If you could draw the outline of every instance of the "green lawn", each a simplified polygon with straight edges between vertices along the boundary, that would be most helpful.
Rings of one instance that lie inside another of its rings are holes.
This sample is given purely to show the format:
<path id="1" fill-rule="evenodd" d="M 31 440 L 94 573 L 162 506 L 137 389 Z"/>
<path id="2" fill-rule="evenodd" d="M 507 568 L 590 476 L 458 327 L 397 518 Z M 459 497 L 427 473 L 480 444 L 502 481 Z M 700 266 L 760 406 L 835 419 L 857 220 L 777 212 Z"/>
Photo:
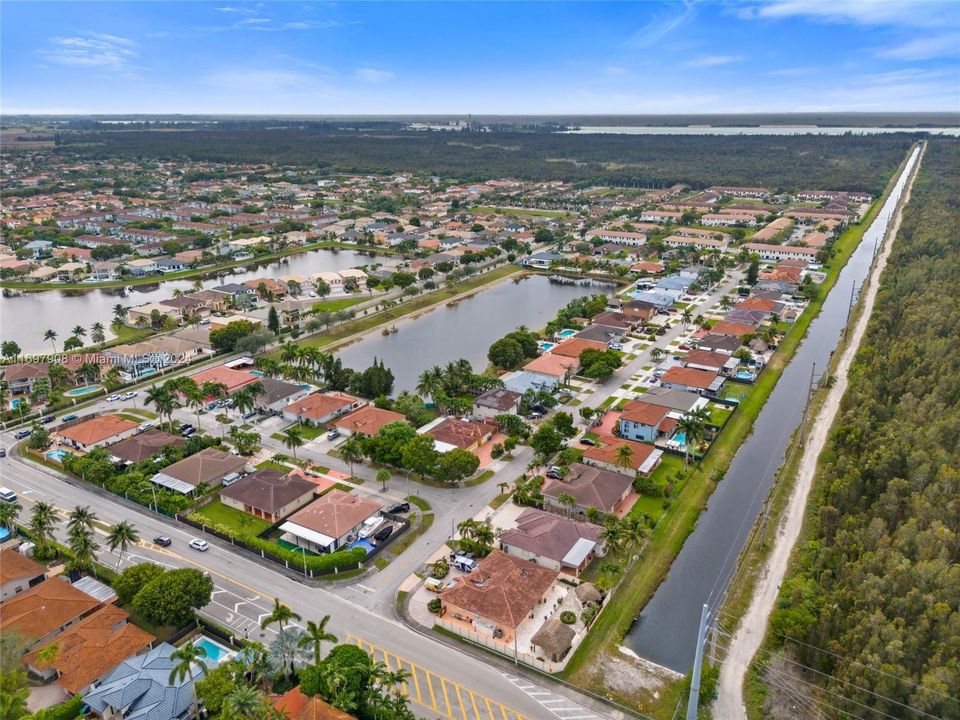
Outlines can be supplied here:
<path id="1" fill-rule="evenodd" d="M 323 301 L 316 303 L 313 307 L 314 312 L 334 312 L 348 308 L 363 302 L 369 298 L 368 296 L 358 295 L 357 296 Z"/>
<path id="2" fill-rule="evenodd" d="M 478 206 L 470 209 L 471 212 L 478 214 L 499 214 L 509 216 L 548 217 L 563 218 L 573 217 L 572 213 L 564 211 L 543 210 L 537 209 L 493 207 L 487 206 Z"/>
<path id="3" fill-rule="evenodd" d="M 270 522 L 253 516 L 239 510 L 224 505 L 220 500 L 216 499 L 200 508 L 191 514 L 208 520 L 213 524 L 217 524 L 234 530 L 238 535 L 249 534 L 259 534 L 271 526 Z"/>
<path id="4" fill-rule="evenodd" d="M 266 460 L 256 465 L 257 469 L 270 469 L 279 471 L 284 472 L 289 472 L 292 468 L 286 465 L 281 464 L 276 462 L 272 460 Z"/>
<path id="5" fill-rule="evenodd" d="M 406 501 L 417 507 L 421 510 L 426 512 L 432 509 L 429 503 L 425 500 L 418 496 L 412 495 L 406 497 Z"/>
<path id="6" fill-rule="evenodd" d="M 714 403 L 710 403 L 708 406 L 709 412 L 709 424 L 719 427 L 723 427 L 723 426 L 729 418 L 733 411 L 730 407 Z"/>
<path id="7" fill-rule="evenodd" d="M 483 483 L 487 480 L 494 476 L 494 472 L 491 470 L 486 470 L 476 477 L 464 483 L 464 487 L 472 487 Z"/>

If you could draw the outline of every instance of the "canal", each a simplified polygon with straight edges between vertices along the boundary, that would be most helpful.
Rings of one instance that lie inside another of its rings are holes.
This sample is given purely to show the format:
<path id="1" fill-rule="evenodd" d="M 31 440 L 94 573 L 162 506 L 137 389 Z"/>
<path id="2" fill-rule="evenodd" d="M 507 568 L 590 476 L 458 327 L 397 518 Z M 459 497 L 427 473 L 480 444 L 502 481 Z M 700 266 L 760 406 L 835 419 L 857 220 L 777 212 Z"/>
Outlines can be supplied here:
<path id="1" fill-rule="evenodd" d="M 119 303 L 129 307 L 171 298 L 175 290 L 191 292 L 195 279 L 183 279 L 153 284 L 105 289 L 75 290 L 53 290 L 0 298 L 0 324 L 3 340 L 15 340 L 25 353 L 51 350 L 50 344 L 42 339 L 46 329 L 53 329 L 57 334 L 58 349 L 77 324 L 82 325 L 88 330 L 97 321 L 105 326 L 108 340 L 114 336 L 110 329 L 114 306 Z M 383 256 L 373 256 L 355 251 L 322 249 L 297 254 L 264 263 L 222 272 L 201 282 L 206 289 L 226 283 L 238 283 L 260 277 L 277 277 L 290 274 L 310 275 L 318 272 L 343 270 L 378 263 L 391 264 L 392 260 Z"/>
<path id="2" fill-rule="evenodd" d="M 338 355 L 346 366 L 361 369 L 368 367 L 374 358 L 382 359 L 395 375 L 394 393 L 415 388 L 419 374 L 427 368 L 464 358 L 470 361 L 478 373 L 488 365 L 487 351 L 494 341 L 521 325 L 534 329 L 541 328 L 556 315 L 557 310 L 576 297 L 612 291 L 613 287 L 607 284 L 571 285 L 553 284 L 543 275 L 532 275 L 500 283 L 453 304 L 442 305 L 413 318 L 396 323 L 397 332 L 387 335 L 373 333 L 339 351 Z"/>
<path id="3" fill-rule="evenodd" d="M 812 369 L 815 363 L 817 374 L 825 369 L 844 329 L 853 287 L 860 288 L 868 274 L 874 253 L 892 217 L 908 176 L 917 160 L 919 151 L 915 149 L 887 200 L 843 270 L 817 318 L 811 324 L 807 334 L 754 423 L 753 431 L 740 448 L 724 478 L 717 487 L 665 579 L 635 621 L 624 641 L 625 645 L 639 656 L 679 672 L 686 672 L 692 666 L 701 607 L 705 602 L 716 607 L 735 569 L 739 554 L 761 510 L 778 468 L 782 465 L 789 440 L 800 422 L 805 408 Z"/>

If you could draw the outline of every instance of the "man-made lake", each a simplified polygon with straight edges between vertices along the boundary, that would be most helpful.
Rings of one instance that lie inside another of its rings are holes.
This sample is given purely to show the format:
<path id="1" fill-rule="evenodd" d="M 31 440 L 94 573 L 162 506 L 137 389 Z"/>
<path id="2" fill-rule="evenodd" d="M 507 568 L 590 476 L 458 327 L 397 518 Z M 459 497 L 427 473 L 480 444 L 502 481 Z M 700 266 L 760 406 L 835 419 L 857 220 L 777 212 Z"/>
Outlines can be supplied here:
<path id="1" fill-rule="evenodd" d="M 865 127 L 832 127 L 809 125 L 790 126 L 782 125 L 733 127 L 711 126 L 582 126 L 577 130 L 564 131 L 568 134 L 626 134 L 649 135 L 745 135 L 768 136 L 803 135 L 836 135 L 853 134 L 860 135 L 921 132 L 936 135 L 960 136 L 960 127 L 913 128 Z"/>
<path id="2" fill-rule="evenodd" d="M 640 656 L 679 672 L 686 672 L 693 662 L 698 624 L 703 603 L 717 607 L 735 569 L 739 554 L 762 507 L 776 472 L 782 463 L 791 435 L 800 423 L 806 403 L 812 366 L 816 365 L 817 374 L 824 371 L 844 329 L 853 285 L 860 289 L 869 271 L 875 251 L 892 217 L 910 171 L 916 162 L 919 151 L 915 150 L 890 196 L 838 278 L 819 315 L 810 325 L 808 333 L 755 421 L 752 433 L 738 450 L 728 471 L 713 493 L 693 532 L 687 539 L 664 581 L 644 608 L 623 642 Z"/>
<path id="3" fill-rule="evenodd" d="M 110 329 L 114 306 L 119 303 L 129 307 L 171 298 L 177 289 L 187 293 L 193 289 L 194 278 L 121 288 L 81 290 L 51 290 L 0 299 L 0 324 L 3 340 L 15 340 L 25 352 L 49 351 L 52 347 L 42 339 L 46 329 L 53 329 L 58 335 L 57 347 L 61 346 L 76 325 L 83 325 L 88 331 L 98 321 L 105 326 L 108 340 L 114 336 Z M 390 264 L 392 260 L 383 256 L 376 257 L 355 251 L 323 249 L 292 255 L 276 260 L 220 273 L 202 281 L 204 289 L 228 283 L 238 283 L 261 277 L 278 277 L 291 274 L 309 275 L 325 271 L 337 271 L 378 263 Z"/>
<path id="4" fill-rule="evenodd" d="M 337 354 L 346 366 L 362 370 L 370 365 L 374 357 L 382 360 L 395 374 L 394 393 L 414 389 L 421 372 L 427 368 L 464 358 L 471 362 L 475 371 L 480 372 L 488 365 L 487 352 L 493 342 L 522 324 L 533 330 L 541 328 L 556 315 L 557 310 L 578 296 L 609 292 L 613 287 L 605 284 L 575 285 L 552 284 L 545 276 L 534 275 L 515 281 L 504 282 L 452 305 L 442 305 L 418 318 L 396 322 L 398 332 L 385 336 L 376 332 L 340 350 Z"/>

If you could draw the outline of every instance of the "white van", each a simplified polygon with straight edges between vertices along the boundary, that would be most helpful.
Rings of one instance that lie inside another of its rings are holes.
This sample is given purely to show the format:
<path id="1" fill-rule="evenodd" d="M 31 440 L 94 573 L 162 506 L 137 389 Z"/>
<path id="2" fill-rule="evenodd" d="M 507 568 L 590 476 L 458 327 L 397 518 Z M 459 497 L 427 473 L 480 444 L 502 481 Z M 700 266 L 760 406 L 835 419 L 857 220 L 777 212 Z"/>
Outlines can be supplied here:
<path id="1" fill-rule="evenodd" d="M 241 473 L 234 472 L 225 476 L 222 481 L 222 486 L 227 487 L 231 485 L 241 479 Z"/>
<path id="2" fill-rule="evenodd" d="M 462 572 L 469 573 L 477 568 L 477 564 L 476 560 L 459 555 L 454 558 L 452 565 Z"/>
<path id="3" fill-rule="evenodd" d="M 5 487 L 0 487 L 0 500 L 11 503 L 17 501 L 17 495 L 11 490 Z"/>

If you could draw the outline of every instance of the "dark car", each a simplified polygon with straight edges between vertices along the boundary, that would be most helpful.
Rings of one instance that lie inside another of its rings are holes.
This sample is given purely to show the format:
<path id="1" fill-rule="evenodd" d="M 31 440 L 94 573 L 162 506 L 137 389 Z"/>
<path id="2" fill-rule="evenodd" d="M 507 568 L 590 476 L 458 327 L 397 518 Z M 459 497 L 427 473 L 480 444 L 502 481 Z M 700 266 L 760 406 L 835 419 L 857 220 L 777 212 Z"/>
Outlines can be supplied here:
<path id="1" fill-rule="evenodd" d="M 56 418 L 54 415 L 50 415 L 52 416 L 47 416 L 43 418 L 42 417 L 41 423 L 44 424 L 48 424 L 54 422 Z"/>
<path id="2" fill-rule="evenodd" d="M 594 446 L 597 444 L 595 440 L 592 439 L 587 437 L 582 437 L 579 442 L 582 444 Z"/>
<path id="3" fill-rule="evenodd" d="M 181 435 L 186 438 L 190 438 L 192 436 L 197 433 L 197 429 L 193 427 L 189 427 L 181 431 Z"/>
<path id="4" fill-rule="evenodd" d="M 391 525 L 387 525 L 376 532 L 374 536 L 374 540 L 379 543 L 384 541 L 389 538 L 393 531 L 393 527 Z"/>
<path id="5" fill-rule="evenodd" d="M 386 511 L 392 514 L 400 514 L 409 512 L 411 508 L 409 502 L 402 502 L 400 503 L 396 503 L 388 507 Z"/>
<path id="6" fill-rule="evenodd" d="M 26 429 L 17 432 L 14 436 L 16 440 L 20 440 L 24 439 L 28 437 L 32 434 L 32 429 Z"/>
<path id="7" fill-rule="evenodd" d="M 194 427 L 191 423 L 181 423 L 178 428 L 181 433 L 185 431 Z"/>
<path id="8" fill-rule="evenodd" d="M 154 543 L 160 546 L 164 547 L 168 547 L 172 544 L 172 540 L 166 536 L 158 536 L 153 539 Z"/>
<path id="9" fill-rule="evenodd" d="M 6 457 L 7 454 L 5 449 L 4 448 L 0 448 L 0 458 Z"/>
<path id="10" fill-rule="evenodd" d="M 70 422 L 78 419 L 79 416 L 75 414 L 70 414 L 61 418 L 62 423 L 63 422 Z"/>

